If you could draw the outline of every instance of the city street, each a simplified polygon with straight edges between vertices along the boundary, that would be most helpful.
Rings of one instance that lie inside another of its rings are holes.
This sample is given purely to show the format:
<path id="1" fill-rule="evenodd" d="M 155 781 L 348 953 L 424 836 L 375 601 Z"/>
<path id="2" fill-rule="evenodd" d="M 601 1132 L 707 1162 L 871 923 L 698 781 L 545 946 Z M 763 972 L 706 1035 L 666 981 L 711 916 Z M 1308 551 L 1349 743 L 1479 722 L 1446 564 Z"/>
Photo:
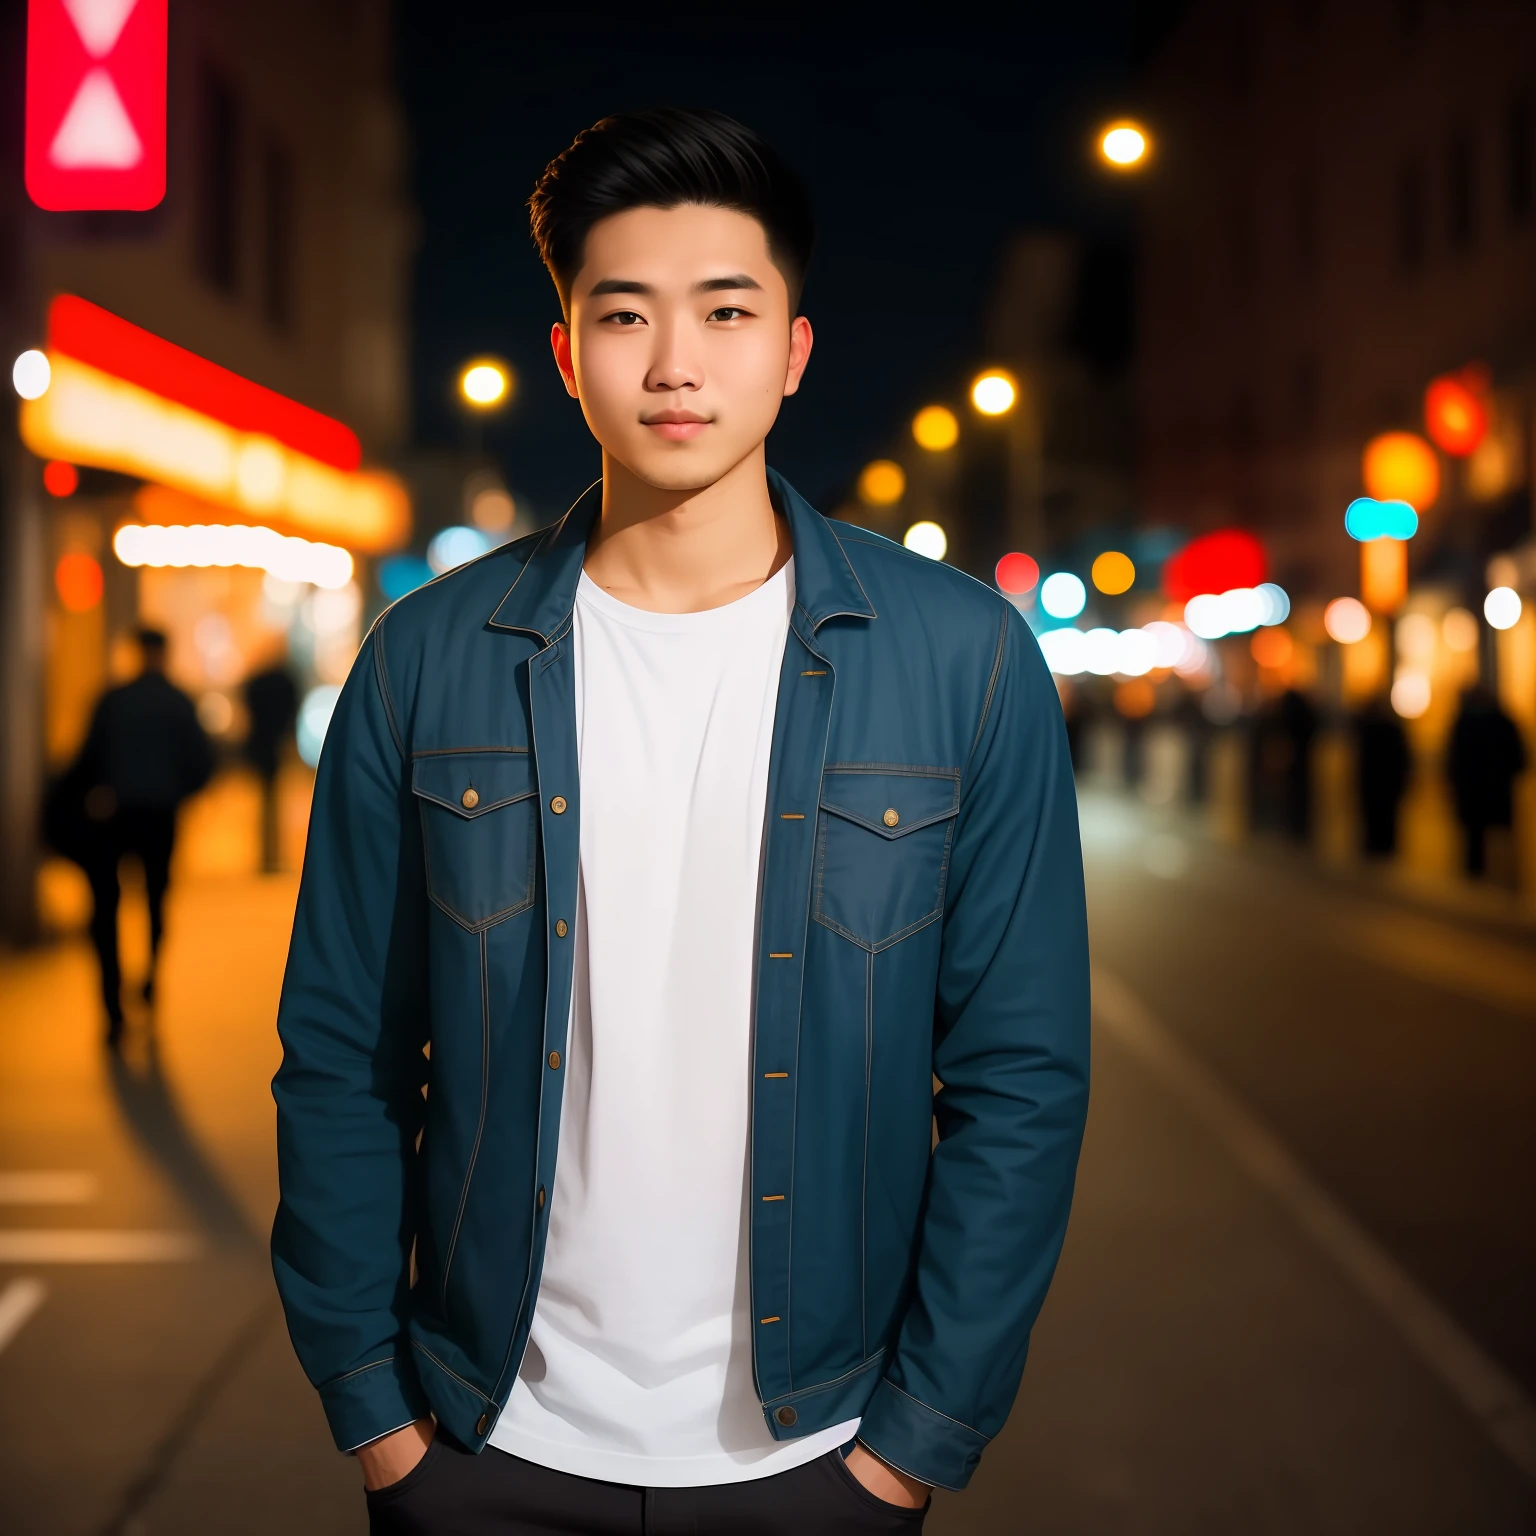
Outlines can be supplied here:
<path id="1" fill-rule="evenodd" d="M 1536 1331 L 1525 1303 L 1536 1286 L 1536 945 L 1520 926 L 1476 928 L 1317 875 L 1283 857 L 1225 850 L 1120 799 L 1087 796 L 1082 807 L 1097 969 L 1094 1103 L 1071 1230 L 1015 1413 L 965 1496 L 939 1495 L 928 1528 L 936 1532 L 1525 1532 L 1536 1526 Z M 332 1453 L 317 1404 L 291 1358 L 263 1249 L 275 1193 L 268 1081 L 278 1053 L 272 1027 L 295 878 L 240 875 L 240 849 L 209 856 L 206 834 L 173 898 L 155 1049 L 139 1030 L 118 1065 L 99 1051 L 90 956 L 79 940 L 0 964 L 0 1477 L 8 1533 L 360 1532 L 366 1525 L 354 1467 Z M 127 955 L 143 950 L 142 917 L 128 904 Z"/>

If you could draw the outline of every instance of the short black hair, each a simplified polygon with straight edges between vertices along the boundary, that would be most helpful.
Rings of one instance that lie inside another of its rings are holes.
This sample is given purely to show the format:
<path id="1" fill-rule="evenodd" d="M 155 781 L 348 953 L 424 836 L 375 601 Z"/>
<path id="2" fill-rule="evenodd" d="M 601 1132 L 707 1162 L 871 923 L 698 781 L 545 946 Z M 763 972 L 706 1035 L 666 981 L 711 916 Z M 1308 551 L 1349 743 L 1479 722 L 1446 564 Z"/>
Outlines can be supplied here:
<path id="1" fill-rule="evenodd" d="M 533 236 L 568 316 L 571 285 L 582 264 L 587 233 L 599 219 L 640 207 L 670 208 L 688 204 L 725 207 L 747 214 L 763 224 L 771 256 L 787 281 L 792 311 L 798 304 L 814 244 L 814 219 L 809 196 L 801 179 L 760 135 L 725 114 L 713 110 L 661 107 L 611 115 L 585 130 L 544 169 L 529 200 Z"/>
<path id="2" fill-rule="evenodd" d="M 168 637 L 165 631 L 156 627 L 146 625 L 139 628 L 136 633 L 136 639 L 141 651 L 163 654 L 168 646 Z"/>

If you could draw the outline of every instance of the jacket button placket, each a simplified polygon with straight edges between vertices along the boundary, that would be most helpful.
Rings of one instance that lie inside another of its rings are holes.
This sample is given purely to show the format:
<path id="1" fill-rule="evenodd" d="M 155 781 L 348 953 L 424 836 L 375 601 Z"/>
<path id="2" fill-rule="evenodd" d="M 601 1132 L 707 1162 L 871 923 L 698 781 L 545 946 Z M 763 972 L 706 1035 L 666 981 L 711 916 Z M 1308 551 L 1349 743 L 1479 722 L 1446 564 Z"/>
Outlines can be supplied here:
<path id="1" fill-rule="evenodd" d="M 780 741 L 770 773 L 770 833 L 763 888 L 753 1142 L 753 1305 L 760 1324 L 753 1333 L 759 1387 L 768 1401 L 792 1389 L 790 1291 L 791 1226 L 793 1218 L 793 1158 L 799 1018 L 808 917 L 807 908 L 821 778 L 832 692 L 830 669 L 810 653 L 797 629 L 786 647 L 779 696 Z M 774 1414 L 774 1423 L 784 1429 L 796 1422 L 794 1409 Z"/>

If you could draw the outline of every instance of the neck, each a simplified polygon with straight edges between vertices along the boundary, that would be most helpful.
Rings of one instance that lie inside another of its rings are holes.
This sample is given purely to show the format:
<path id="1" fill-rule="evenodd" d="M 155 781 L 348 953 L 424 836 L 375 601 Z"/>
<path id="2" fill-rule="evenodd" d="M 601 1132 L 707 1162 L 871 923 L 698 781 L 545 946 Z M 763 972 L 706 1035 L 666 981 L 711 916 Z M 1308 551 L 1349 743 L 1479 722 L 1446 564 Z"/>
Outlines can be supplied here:
<path id="1" fill-rule="evenodd" d="M 787 522 L 775 512 L 767 487 L 764 448 L 760 445 L 719 480 L 706 487 L 671 490 L 647 485 L 606 453 L 603 462 L 603 498 L 600 518 L 590 537 L 583 567 L 590 579 L 619 600 L 638 608 L 659 612 L 695 612 L 722 606 L 749 594 L 779 570 L 792 554 Z"/>

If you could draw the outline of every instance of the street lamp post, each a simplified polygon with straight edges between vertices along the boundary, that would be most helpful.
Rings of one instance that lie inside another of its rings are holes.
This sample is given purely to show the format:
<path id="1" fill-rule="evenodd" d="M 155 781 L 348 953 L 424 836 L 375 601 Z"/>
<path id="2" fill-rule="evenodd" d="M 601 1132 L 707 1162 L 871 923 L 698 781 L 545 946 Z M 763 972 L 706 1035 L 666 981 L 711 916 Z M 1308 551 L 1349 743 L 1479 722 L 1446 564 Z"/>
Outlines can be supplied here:
<path id="1" fill-rule="evenodd" d="M 1000 368 L 991 368 L 978 375 L 971 387 L 971 402 L 980 415 L 997 423 L 1006 434 L 1006 545 L 1009 549 L 1039 551 L 1044 547 L 1042 433 L 1035 395 L 1027 382 Z"/>
<path id="2" fill-rule="evenodd" d="M 457 382 L 459 396 L 469 411 L 469 419 L 472 424 L 472 449 L 478 457 L 483 451 L 483 421 L 485 416 L 500 411 L 510 402 L 515 389 L 515 375 L 509 364 L 497 357 L 483 356 L 469 359 L 460 369 Z"/>

